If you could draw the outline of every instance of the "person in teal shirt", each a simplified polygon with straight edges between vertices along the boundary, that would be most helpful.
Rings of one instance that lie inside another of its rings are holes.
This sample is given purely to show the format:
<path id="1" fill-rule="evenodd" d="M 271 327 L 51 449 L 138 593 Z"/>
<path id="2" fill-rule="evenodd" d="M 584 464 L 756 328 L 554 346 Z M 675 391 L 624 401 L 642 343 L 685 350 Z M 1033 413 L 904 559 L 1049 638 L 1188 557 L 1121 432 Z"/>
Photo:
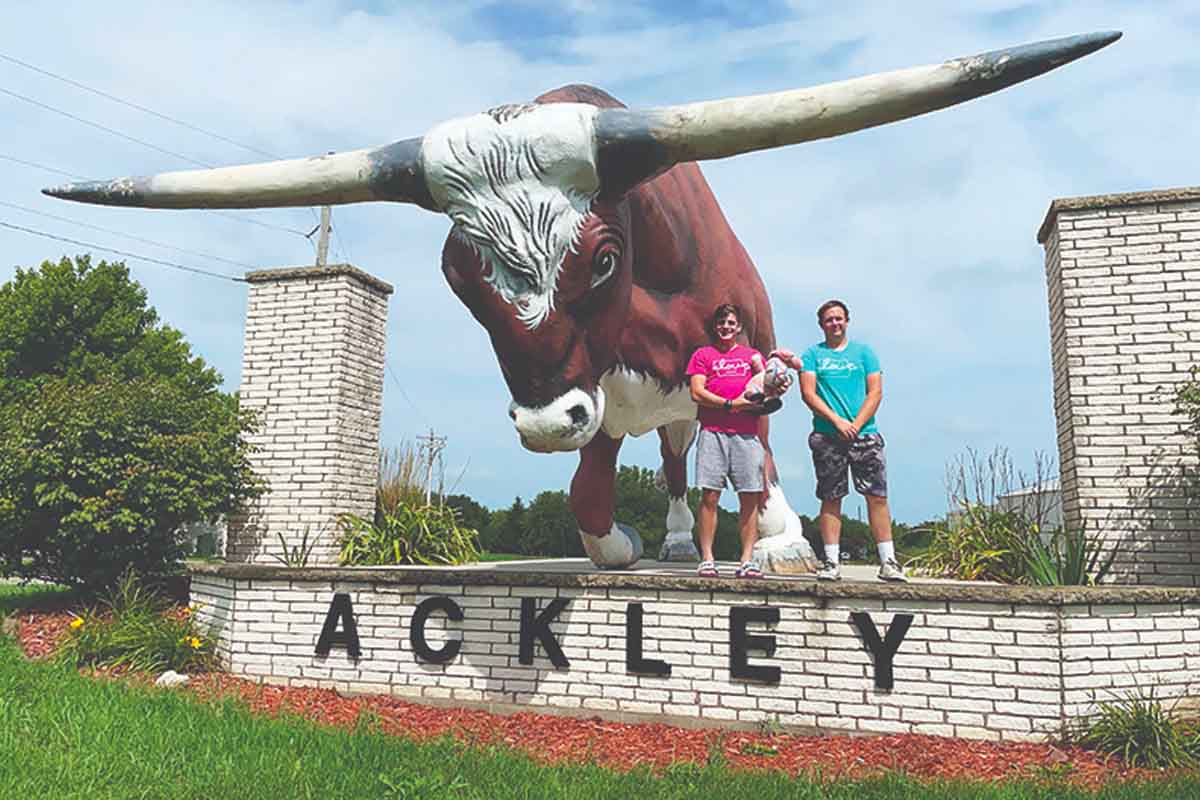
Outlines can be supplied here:
<path id="1" fill-rule="evenodd" d="M 830 300 L 819 307 L 817 317 L 825 339 L 809 348 L 799 357 L 785 348 L 770 353 L 799 371 L 802 398 L 813 413 L 813 430 L 809 438 L 817 481 L 817 498 L 822 502 L 818 520 L 825 552 L 818 580 L 840 581 L 841 500 L 849 493 L 848 470 L 853 479 L 854 487 L 867 501 L 869 524 L 877 543 L 881 566 L 878 575 L 881 580 L 900 582 L 908 580 L 896 559 L 887 496 L 886 465 L 883 437 L 876 425 L 875 415 L 882 398 L 882 373 L 878 359 L 869 345 L 847 339 L 848 308 L 841 300 Z"/>

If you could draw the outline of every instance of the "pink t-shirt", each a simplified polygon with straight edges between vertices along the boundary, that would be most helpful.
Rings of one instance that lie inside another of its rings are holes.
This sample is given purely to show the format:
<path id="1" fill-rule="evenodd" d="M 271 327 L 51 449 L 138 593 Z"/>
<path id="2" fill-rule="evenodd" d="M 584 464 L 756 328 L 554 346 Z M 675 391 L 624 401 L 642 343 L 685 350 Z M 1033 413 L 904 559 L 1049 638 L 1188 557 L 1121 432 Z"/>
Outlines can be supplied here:
<path id="1" fill-rule="evenodd" d="M 753 374 L 752 358 L 762 356 L 755 350 L 745 345 L 737 344 L 727 352 L 722 352 L 712 346 L 703 346 L 692 355 L 686 370 L 687 376 L 704 375 L 706 379 L 705 389 L 723 398 L 734 399 L 741 395 Z M 702 406 L 697 413 L 702 429 L 720 432 L 742 434 L 757 434 L 759 418 L 752 414 L 727 412 L 723 409 L 708 408 Z"/>

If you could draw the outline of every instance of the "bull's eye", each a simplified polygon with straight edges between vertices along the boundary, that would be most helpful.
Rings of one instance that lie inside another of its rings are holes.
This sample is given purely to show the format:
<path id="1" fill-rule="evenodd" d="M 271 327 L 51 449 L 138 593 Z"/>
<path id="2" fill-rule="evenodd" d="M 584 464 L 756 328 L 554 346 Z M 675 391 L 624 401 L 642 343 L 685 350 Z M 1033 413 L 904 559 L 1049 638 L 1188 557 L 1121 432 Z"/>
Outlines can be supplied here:
<path id="1" fill-rule="evenodd" d="M 591 286 L 595 287 L 606 280 L 612 275 L 620 261 L 620 252 L 614 245 L 606 244 L 597 249 L 592 259 L 592 273 Z"/>

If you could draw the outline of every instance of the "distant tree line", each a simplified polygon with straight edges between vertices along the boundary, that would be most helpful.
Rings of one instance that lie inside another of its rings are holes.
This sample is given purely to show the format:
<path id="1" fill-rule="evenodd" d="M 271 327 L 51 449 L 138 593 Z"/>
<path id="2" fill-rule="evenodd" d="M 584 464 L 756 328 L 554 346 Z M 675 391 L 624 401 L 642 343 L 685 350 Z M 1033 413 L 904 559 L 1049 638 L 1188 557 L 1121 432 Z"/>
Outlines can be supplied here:
<path id="1" fill-rule="evenodd" d="M 486 552 L 548 557 L 583 557 L 584 553 L 566 491 L 542 491 L 528 505 L 518 496 L 508 508 L 490 510 L 463 493 L 445 496 L 445 503 L 457 509 L 463 524 L 479 531 L 481 546 Z M 668 495 L 656 486 L 654 471 L 643 467 L 621 465 L 616 478 L 616 519 L 635 528 L 643 538 L 647 557 L 655 557 L 666 534 L 665 523 L 668 505 Z M 853 559 L 873 558 L 873 538 L 866 523 L 843 516 L 842 547 Z M 736 512 L 719 508 L 715 555 L 722 560 L 735 560 L 738 556 L 739 542 Z M 816 519 L 800 515 L 805 535 L 816 550 L 821 545 Z M 694 514 L 699 504 L 699 490 L 694 488 L 688 491 L 688 503 Z M 897 523 L 894 534 L 899 542 L 909 534 L 909 526 Z"/>

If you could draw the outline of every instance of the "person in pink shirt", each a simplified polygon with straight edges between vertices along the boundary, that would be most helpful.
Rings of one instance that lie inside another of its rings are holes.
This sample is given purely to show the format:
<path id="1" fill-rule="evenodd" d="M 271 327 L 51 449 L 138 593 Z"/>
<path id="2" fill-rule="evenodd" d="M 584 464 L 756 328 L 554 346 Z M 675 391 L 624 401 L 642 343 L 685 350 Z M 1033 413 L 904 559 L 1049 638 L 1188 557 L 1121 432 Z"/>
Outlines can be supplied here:
<path id="1" fill-rule="evenodd" d="M 738 306 L 728 303 L 717 307 L 712 318 L 714 344 L 702 347 L 692 355 L 686 370 L 689 377 L 691 398 L 697 403 L 700 431 L 696 441 L 696 485 L 702 489 L 697 531 L 702 560 L 697 571 L 701 577 L 719 577 L 712 551 L 716 528 L 718 501 L 728 479 L 739 497 L 739 529 L 742 549 L 740 565 L 734 575 L 740 578 L 762 578 L 762 570 L 752 559 L 752 551 L 757 538 L 757 514 L 764 485 L 763 471 L 765 452 L 758 435 L 760 415 L 771 410 L 745 396 L 747 385 L 755 374 L 764 372 L 764 358 L 758 351 L 738 342 L 742 329 Z"/>

